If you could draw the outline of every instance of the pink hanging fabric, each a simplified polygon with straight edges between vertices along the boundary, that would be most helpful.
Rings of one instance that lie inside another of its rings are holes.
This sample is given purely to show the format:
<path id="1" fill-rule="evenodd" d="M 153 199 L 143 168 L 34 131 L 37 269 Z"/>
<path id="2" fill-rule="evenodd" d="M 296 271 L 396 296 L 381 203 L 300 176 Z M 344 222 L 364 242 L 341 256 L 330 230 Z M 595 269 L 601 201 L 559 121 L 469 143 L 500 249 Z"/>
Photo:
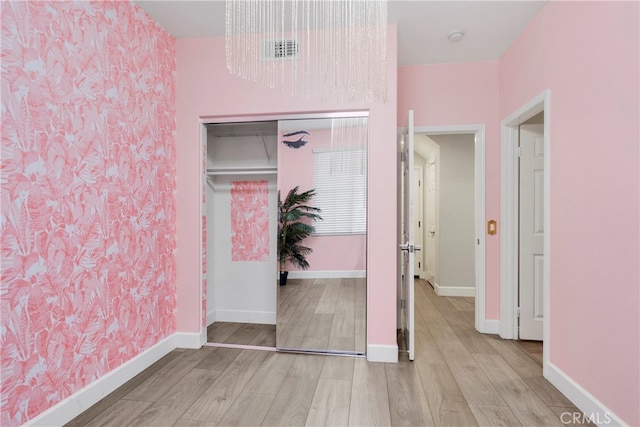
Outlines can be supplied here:
<path id="1" fill-rule="evenodd" d="M 232 261 L 267 261 L 269 256 L 269 223 L 268 200 L 268 181 L 232 181 L 231 186 L 231 219 Z"/>

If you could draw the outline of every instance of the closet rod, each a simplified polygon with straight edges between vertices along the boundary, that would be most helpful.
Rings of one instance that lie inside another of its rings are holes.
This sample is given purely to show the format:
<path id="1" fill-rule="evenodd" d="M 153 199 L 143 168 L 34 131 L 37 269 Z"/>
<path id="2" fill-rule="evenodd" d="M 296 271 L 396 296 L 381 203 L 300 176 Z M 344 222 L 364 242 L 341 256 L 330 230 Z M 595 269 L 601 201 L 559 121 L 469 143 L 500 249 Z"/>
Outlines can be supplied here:
<path id="1" fill-rule="evenodd" d="M 268 168 L 263 169 L 246 169 L 224 170 L 207 170 L 206 175 L 209 176 L 232 175 L 256 175 L 273 174 L 277 174 L 277 170 L 274 168 Z"/>

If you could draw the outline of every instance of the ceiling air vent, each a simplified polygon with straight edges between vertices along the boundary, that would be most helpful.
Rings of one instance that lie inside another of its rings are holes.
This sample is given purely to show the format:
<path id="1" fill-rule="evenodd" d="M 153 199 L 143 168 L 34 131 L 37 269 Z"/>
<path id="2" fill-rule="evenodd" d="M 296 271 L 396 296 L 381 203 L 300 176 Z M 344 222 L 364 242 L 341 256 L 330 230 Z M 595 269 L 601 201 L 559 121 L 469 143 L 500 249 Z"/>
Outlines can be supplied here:
<path id="1" fill-rule="evenodd" d="M 283 40 L 268 40 L 264 42 L 263 57 L 266 60 L 271 60 L 292 59 L 297 57 L 298 53 L 298 44 L 296 40 L 292 39 L 287 39 Z"/>

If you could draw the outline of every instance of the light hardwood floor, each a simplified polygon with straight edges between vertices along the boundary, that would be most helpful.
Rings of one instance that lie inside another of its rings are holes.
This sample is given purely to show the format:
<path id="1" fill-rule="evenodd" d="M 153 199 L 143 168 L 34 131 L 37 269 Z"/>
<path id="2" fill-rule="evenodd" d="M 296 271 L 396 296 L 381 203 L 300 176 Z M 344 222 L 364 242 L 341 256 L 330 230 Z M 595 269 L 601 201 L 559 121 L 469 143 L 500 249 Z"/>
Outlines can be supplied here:
<path id="1" fill-rule="evenodd" d="M 205 347 L 199 350 L 175 350 L 69 423 L 68 426 L 301 426 L 305 425 L 346 426 L 556 426 L 562 425 L 561 413 L 578 411 L 570 402 L 543 378 L 540 364 L 515 342 L 502 340 L 495 336 L 478 334 L 473 327 L 473 300 L 466 298 L 437 297 L 425 281 L 416 281 L 416 361 L 410 362 L 402 355 L 398 364 L 370 363 L 363 358 L 293 354 L 263 351 Z"/>
<path id="2" fill-rule="evenodd" d="M 276 343 L 276 325 L 227 322 L 215 322 L 207 328 L 207 343 L 213 343 L 232 344 L 239 345 L 269 347 L 275 347 Z"/>

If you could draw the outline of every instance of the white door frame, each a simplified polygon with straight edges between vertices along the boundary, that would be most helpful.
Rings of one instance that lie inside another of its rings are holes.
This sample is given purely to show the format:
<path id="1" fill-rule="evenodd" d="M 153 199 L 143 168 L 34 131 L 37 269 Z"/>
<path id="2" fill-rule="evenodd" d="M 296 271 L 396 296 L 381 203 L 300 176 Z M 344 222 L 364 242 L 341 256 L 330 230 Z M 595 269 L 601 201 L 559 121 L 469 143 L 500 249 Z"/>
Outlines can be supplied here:
<path id="1" fill-rule="evenodd" d="M 486 321 L 486 306 L 485 273 L 486 269 L 485 262 L 485 217 L 486 213 L 485 202 L 485 178 L 486 174 L 485 159 L 485 124 L 478 125 L 423 126 L 414 128 L 414 133 L 430 135 L 474 134 L 474 174 L 474 193 L 475 217 L 474 226 L 477 243 L 475 247 L 475 329 L 482 333 L 498 333 Z"/>
<path id="2" fill-rule="evenodd" d="M 501 215 L 502 227 L 500 243 L 501 262 L 500 273 L 500 310 L 501 318 L 499 335 L 505 339 L 518 339 L 517 325 L 518 289 L 518 199 L 519 195 L 518 172 L 518 161 L 515 148 L 519 146 L 519 125 L 544 110 L 544 220 L 543 305 L 543 374 L 546 375 L 548 362 L 550 321 L 549 313 L 550 301 L 549 291 L 550 229 L 550 125 L 550 91 L 546 90 L 516 110 L 501 122 Z"/>

